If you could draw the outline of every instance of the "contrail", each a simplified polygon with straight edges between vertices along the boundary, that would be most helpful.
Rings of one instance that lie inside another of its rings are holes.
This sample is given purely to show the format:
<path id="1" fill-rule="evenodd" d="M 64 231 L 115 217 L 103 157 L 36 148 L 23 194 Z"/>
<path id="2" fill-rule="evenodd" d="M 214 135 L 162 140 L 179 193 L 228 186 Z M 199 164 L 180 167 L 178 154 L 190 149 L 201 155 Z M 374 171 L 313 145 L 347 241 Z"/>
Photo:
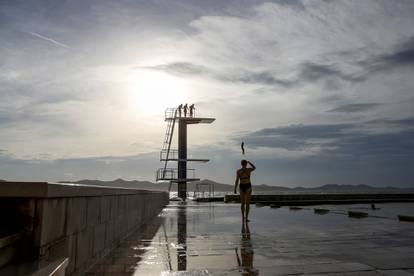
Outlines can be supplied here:
<path id="1" fill-rule="evenodd" d="M 41 39 L 52 43 L 59 46 L 69 49 L 70 47 L 67 45 L 53 39 L 34 32 L 29 32 L 30 35 L 31 33 L 31 35 Z"/>

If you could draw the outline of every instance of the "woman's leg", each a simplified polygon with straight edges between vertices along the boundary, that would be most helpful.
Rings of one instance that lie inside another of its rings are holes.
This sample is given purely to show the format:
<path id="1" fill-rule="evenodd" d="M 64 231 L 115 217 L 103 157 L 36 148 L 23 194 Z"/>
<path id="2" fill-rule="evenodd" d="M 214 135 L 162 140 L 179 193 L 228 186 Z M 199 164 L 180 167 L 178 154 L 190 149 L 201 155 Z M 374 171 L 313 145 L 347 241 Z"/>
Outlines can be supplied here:
<path id="1" fill-rule="evenodd" d="M 246 198 L 245 196 L 246 192 L 240 191 L 240 195 L 241 209 L 242 217 L 244 220 L 245 216 L 245 204 Z"/>
<path id="2" fill-rule="evenodd" d="M 246 212 L 245 210 L 246 216 L 246 221 L 250 221 L 248 219 L 250 206 L 250 202 L 252 189 L 251 188 L 249 189 L 245 192 L 245 206 Z"/>

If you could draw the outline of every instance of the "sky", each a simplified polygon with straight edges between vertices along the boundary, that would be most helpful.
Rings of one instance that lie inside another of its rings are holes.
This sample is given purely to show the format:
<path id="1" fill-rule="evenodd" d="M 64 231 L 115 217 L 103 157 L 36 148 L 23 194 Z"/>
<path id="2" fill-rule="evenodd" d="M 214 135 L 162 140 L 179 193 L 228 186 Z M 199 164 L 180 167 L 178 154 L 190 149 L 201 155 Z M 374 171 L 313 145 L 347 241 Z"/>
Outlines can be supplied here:
<path id="1" fill-rule="evenodd" d="M 410 0 L 282 0 L 265 2 L 256 0 L 202 1 L 62 0 L 0 0 L 0 179 L 20 181 L 52 181 L 90 179 L 112 180 L 117 178 L 154 181 L 155 170 L 164 165 L 158 160 L 165 132 L 164 109 L 184 103 L 194 103 L 197 115 L 217 118 L 213 124 L 189 126 L 189 155 L 211 159 L 208 164 L 195 164 L 197 176 L 225 183 L 233 183 L 241 157 L 251 160 L 257 167 L 252 180 L 254 184 L 309 187 L 330 183 L 381 186 L 412 187 L 414 176 L 414 3 Z M 246 155 L 241 155 L 240 142 L 245 141 Z"/>

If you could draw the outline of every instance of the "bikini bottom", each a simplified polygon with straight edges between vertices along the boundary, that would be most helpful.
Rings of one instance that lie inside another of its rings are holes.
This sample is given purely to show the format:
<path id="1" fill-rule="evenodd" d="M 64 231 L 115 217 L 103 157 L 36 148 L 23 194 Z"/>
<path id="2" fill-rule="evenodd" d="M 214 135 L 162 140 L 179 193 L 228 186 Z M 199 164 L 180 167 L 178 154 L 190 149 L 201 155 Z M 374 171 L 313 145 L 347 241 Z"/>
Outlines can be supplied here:
<path id="1" fill-rule="evenodd" d="M 239 187 L 241 192 L 246 192 L 252 187 L 251 183 L 244 183 L 239 185 L 241 186 Z"/>

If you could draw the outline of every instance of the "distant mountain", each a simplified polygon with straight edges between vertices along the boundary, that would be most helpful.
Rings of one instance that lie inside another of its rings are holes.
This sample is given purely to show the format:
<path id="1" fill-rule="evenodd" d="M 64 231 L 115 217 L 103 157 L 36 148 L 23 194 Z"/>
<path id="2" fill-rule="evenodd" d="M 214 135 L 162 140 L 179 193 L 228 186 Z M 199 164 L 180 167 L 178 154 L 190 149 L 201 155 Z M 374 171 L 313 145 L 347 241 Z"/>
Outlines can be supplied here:
<path id="1" fill-rule="evenodd" d="M 6 182 L 6 180 L 0 179 L 0 182 Z"/>
<path id="2" fill-rule="evenodd" d="M 303 187 L 298 187 L 292 188 L 280 186 L 273 186 L 262 184 L 253 186 L 254 191 L 261 192 L 288 193 L 362 193 L 369 192 L 373 193 L 378 192 L 414 192 L 414 189 L 404 189 L 392 187 L 374 187 L 363 184 L 354 185 L 346 184 L 327 184 L 320 186 L 307 188 Z M 80 184 L 104 186 L 120 187 L 150 190 L 165 191 L 169 189 L 169 183 L 155 183 L 148 181 L 141 181 L 135 180 L 129 181 L 121 179 L 111 181 L 91 180 L 86 179 L 73 182 L 69 181 L 60 181 L 60 183 L 67 183 Z M 234 190 L 234 185 L 220 183 L 207 179 L 205 179 L 200 181 L 190 182 L 186 185 L 189 192 L 193 192 L 198 186 L 201 191 L 209 191 L 209 185 L 213 183 L 215 192 L 230 192 Z M 177 184 L 172 184 L 171 191 L 177 191 Z"/>
<path id="3" fill-rule="evenodd" d="M 290 189 L 297 192 L 302 191 L 310 192 L 339 193 L 350 193 L 355 192 L 353 193 L 374 192 L 396 192 L 400 191 L 404 192 L 407 191 L 411 191 L 414 189 L 406 189 L 391 187 L 375 187 L 364 184 L 350 185 L 352 184 L 326 184 L 321 186 L 308 188 L 300 187 Z"/>

